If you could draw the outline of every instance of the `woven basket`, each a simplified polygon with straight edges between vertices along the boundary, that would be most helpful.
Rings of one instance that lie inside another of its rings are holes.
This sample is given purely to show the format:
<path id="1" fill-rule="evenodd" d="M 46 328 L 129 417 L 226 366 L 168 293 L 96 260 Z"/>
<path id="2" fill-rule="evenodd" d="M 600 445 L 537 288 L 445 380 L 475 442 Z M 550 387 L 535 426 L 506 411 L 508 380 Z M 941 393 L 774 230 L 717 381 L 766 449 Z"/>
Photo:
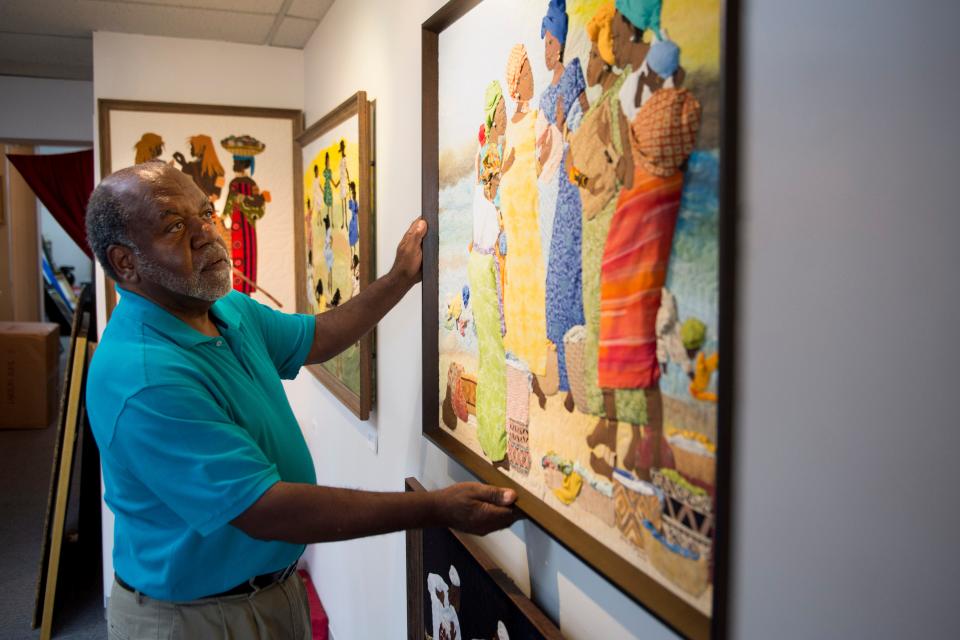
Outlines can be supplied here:
<path id="1" fill-rule="evenodd" d="M 506 369 L 507 389 L 507 418 L 523 425 L 529 424 L 529 410 L 531 389 L 530 373 L 518 363 L 508 360 Z"/>
<path id="2" fill-rule="evenodd" d="M 448 371 L 448 388 L 452 390 L 451 399 L 454 412 L 459 420 L 466 422 L 468 419 L 468 412 L 467 405 L 463 390 L 462 380 L 463 370 L 462 366 L 455 362 L 451 362 Z"/>
<path id="3" fill-rule="evenodd" d="M 696 560 L 685 557 L 673 551 L 653 535 L 646 527 L 642 527 L 642 535 L 646 552 L 652 564 L 658 571 L 684 591 L 696 597 L 701 595 L 707 589 L 709 578 L 709 566 L 706 558 L 702 555 Z"/>
<path id="4" fill-rule="evenodd" d="M 644 540 L 642 536 L 643 523 L 644 519 L 650 520 L 655 526 L 659 527 L 661 518 L 661 507 L 659 499 L 656 495 L 648 495 L 631 489 L 618 482 L 614 482 L 614 502 L 616 526 L 627 541 L 640 548 L 644 547 Z"/>
<path id="5" fill-rule="evenodd" d="M 468 374 L 463 374 L 461 377 L 461 382 L 463 391 L 463 395 L 466 403 L 467 411 L 469 415 L 476 415 L 476 404 L 477 380 L 475 377 Z"/>
<path id="6" fill-rule="evenodd" d="M 577 409 L 583 413 L 588 413 L 587 389 L 584 368 L 584 360 L 586 333 L 586 328 L 580 324 L 571 328 L 564 336 L 565 354 L 565 360 L 570 391 Z"/>
<path id="7" fill-rule="evenodd" d="M 668 516 L 664 516 L 662 530 L 666 539 L 672 543 L 695 551 L 707 559 L 708 566 L 712 560 L 712 540 L 708 537 L 694 531 L 685 525 L 675 519 Z"/>
<path id="8" fill-rule="evenodd" d="M 529 434 L 527 424 L 520 423 L 508 417 L 507 433 L 508 441 L 507 454 L 511 469 L 515 470 L 524 475 L 529 473 L 531 465 L 531 458 L 529 448 Z"/>
<path id="9" fill-rule="evenodd" d="M 616 517 L 615 500 L 594 488 L 589 482 L 585 482 L 576 503 L 586 511 L 592 514 L 609 526 L 616 526 Z"/>
<path id="10" fill-rule="evenodd" d="M 677 471 L 688 478 L 713 487 L 716 481 L 716 458 L 695 452 L 678 445 L 671 444 Z"/>

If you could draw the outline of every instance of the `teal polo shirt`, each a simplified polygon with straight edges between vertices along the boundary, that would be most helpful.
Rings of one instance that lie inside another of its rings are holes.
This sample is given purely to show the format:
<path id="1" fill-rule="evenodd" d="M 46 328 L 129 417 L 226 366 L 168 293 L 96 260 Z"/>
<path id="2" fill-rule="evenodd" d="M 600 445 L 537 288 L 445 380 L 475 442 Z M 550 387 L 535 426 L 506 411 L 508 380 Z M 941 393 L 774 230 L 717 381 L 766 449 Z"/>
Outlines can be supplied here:
<path id="1" fill-rule="evenodd" d="M 222 337 L 206 337 L 146 298 L 125 291 L 104 332 L 89 369 L 86 394 L 88 418 L 101 453 L 106 503 L 115 515 L 113 563 L 117 575 L 149 597 L 180 602 L 222 592 L 260 574 L 278 570 L 299 559 L 304 545 L 254 539 L 230 524 L 278 481 L 315 484 L 316 476 L 311 457 L 280 380 L 294 378 L 305 361 L 312 344 L 315 320 L 312 316 L 280 313 L 234 291 L 215 303 L 210 311 Z"/>

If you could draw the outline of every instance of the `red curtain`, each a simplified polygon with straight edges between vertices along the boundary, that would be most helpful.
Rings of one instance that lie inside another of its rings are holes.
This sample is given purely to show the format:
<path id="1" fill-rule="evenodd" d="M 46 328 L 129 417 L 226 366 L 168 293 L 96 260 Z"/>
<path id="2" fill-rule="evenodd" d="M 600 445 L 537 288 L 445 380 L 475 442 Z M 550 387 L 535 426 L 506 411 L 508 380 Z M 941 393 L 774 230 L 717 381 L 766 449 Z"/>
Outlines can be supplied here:
<path id="1" fill-rule="evenodd" d="M 43 155 L 17 155 L 11 154 L 7 156 L 40 200 L 68 234 L 92 260 L 93 255 L 87 241 L 85 221 L 86 207 L 94 186 L 94 166 L 92 149 L 71 153 Z"/>

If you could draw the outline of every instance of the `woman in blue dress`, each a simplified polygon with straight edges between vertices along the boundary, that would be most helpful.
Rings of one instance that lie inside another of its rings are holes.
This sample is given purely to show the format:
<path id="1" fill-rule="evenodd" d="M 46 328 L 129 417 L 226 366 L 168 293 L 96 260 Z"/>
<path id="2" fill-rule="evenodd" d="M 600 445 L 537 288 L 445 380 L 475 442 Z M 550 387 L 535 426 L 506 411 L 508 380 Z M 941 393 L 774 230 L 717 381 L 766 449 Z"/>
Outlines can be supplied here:
<path id="1" fill-rule="evenodd" d="M 570 180 L 567 169 L 569 149 L 566 132 L 574 129 L 589 106 L 585 93 L 585 82 L 579 59 L 575 58 L 565 66 L 562 61 L 568 22 L 564 0 L 551 0 L 541 26 L 541 35 L 544 40 L 545 64 L 553 74 L 552 82 L 541 95 L 539 108 L 549 123 L 562 132 L 563 160 L 556 176 L 558 183 L 556 206 L 553 216 L 540 212 L 544 221 L 552 219 L 546 275 L 546 319 L 547 337 L 556 347 L 559 381 L 559 390 L 568 392 L 564 404 L 568 411 L 573 411 L 574 405 L 570 390 L 565 359 L 564 336 L 572 327 L 584 324 L 581 277 L 582 205 L 578 187 Z"/>

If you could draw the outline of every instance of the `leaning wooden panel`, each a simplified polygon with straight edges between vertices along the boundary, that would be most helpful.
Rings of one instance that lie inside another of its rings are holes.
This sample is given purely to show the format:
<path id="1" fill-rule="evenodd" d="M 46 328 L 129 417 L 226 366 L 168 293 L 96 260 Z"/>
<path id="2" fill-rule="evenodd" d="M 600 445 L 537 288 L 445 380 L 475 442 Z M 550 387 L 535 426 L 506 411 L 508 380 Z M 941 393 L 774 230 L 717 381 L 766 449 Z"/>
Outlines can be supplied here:
<path id="1" fill-rule="evenodd" d="M 75 445 L 83 409 L 82 393 L 84 388 L 87 360 L 87 336 L 89 313 L 83 313 L 82 326 L 76 339 L 71 368 L 69 389 L 63 434 L 62 450 L 60 456 L 59 467 L 56 471 L 57 484 L 55 494 L 53 516 L 49 534 L 49 555 L 44 582 L 44 592 L 40 631 L 40 639 L 47 640 L 51 637 L 59 567 L 72 472 Z"/>
<path id="2" fill-rule="evenodd" d="M 495 562 L 467 535 L 444 527 L 407 531 L 407 561 L 408 639 L 419 640 L 426 638 L 508 638 L 512 640 L 561 640 L 563 636 L 553 622 L 527 597 Z M 407 491 L 426 491 L 415 478 L 406 478 L 405 485 Z"/>
<path id="3" fill-rule="evenodd" d="M 517 489 L 520 508 L 578 556 L 669 626 L 691 638 L 724 636 L 731 420 L 736 110 L 736 13 L 731 2 L 552 0 L 452 0 L 423 25 L 423 209 L 431 230 L 424 244 L 423 316 L 424 434 L 485 481 Z"/>
<path id="4" fill-rule="evenodd" d="M 68 407 L 71 391 L 74 356 L 82 321 L 93 317 L 93 291 L 90 285 L 85 285 L 81 291 L 71 325 L 71 332 L 68 345 L 66 349 L 65 369 L 60 395 L 57 424 L 57 433 L 54 441 L 50 480 L 41 543 L 40 558 L 35 589 L 34 609 L 32 619 L 32 629 L 40 627 L 46 591 L 47 572 L 50 559 L 51 536 L 64 440 L 68 422 Z"/>
<path id="5" fill-rule="evenodd" d="M 297 110 L 176 103 L 144 102 L 100 99 L 98 105 L 101 180 L 114 171 L 145 161 L 158 160 L 166 162 L 190 176 L 215 206 L 217 230 L 228 248 L 234 268 L 234 288 L 269 306 L 290 312 L 297 308 L 296 294 L 303 286 L 296 264 L 295 227 L 300 215 L 300 203 L 295 186 L 297 180 L 295 139 L 303 130 L 303 113 Z M 104 293 L 108 318 L 118 300 L 113 281 L 107 276 Z"/>
<path id="6" fill-rule="evenodd" d="M 376 272 L 374 235 L 375 219 L 373 103 L 367 100 L 365 92 L 360 91 L 304 131 L 297 139 L 301 179 L 299 184 L 302 212 L 296 227 L 298 254 L 298 278 L 303 284 L 297 295 L 297 310 L 302 313 L 321 314 L 338 307 L 357 295 L 373 281 Z M 362 420 L 368 419 L 375 394 L 373 356 L 375 333 L 372 329 L 359 342 L 326 362 L 307 367 L 336 397 Z"/>

